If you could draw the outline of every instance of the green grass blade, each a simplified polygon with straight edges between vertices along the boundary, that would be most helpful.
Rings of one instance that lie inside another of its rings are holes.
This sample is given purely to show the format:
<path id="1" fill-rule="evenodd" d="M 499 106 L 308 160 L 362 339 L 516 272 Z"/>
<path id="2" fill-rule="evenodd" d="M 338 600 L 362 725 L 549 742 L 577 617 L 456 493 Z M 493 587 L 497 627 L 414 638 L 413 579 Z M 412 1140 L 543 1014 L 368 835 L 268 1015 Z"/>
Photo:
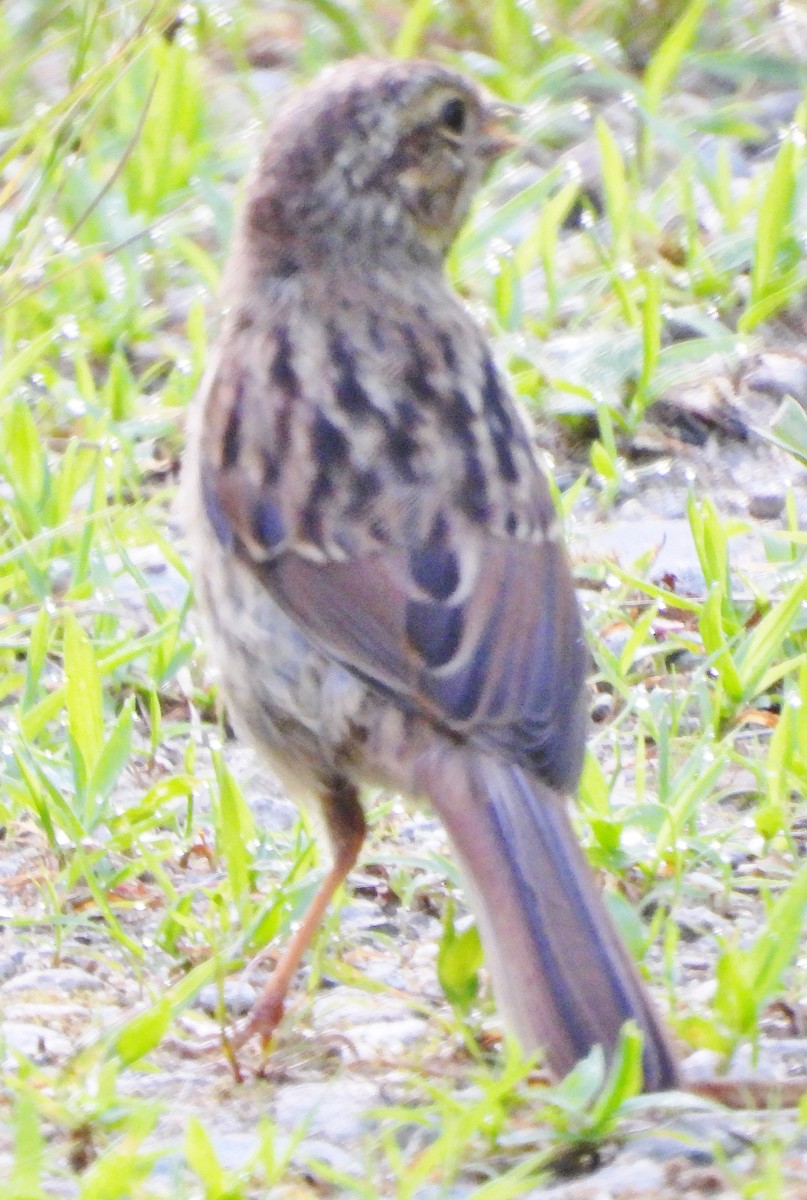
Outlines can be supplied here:
<path id="1" fill-rule="evenodd" d="M 679 19 L 665 37 L 651 59 L 644 76 L 644 90 L 647 106 L 653 112 L 657 112 L 672 82 L 682 65 L 685 55 L 695 39 L 704 16 L 709 0 L 692 0 Z"/>

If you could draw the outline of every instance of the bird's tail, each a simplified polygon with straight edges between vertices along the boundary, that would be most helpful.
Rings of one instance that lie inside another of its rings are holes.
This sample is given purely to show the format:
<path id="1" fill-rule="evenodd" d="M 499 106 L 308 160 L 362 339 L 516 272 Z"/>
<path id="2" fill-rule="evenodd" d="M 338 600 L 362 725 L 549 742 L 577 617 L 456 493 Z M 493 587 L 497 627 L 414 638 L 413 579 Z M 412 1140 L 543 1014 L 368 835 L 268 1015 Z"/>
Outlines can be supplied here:
<path id="1" fill-rule="evenodd" d="M 549 1067 L 561 1077 L 598 1043 L 611 1061 L 623 1023 L 632 1018 L 643 1032 L 644 1090 L 658 1091 L 676 1087 L 678 1080 L 676 1063 L 665 1032 L 634 963 L 618 935 L 570 823 L 564 799 L 518 767 L 484 756 L 473 758 L 464 753 L 423 764 L 423 785 L 450 836 L 476 913 L 496 996 L 509 1025 L 527 1051 L 543 1047 Z"/>

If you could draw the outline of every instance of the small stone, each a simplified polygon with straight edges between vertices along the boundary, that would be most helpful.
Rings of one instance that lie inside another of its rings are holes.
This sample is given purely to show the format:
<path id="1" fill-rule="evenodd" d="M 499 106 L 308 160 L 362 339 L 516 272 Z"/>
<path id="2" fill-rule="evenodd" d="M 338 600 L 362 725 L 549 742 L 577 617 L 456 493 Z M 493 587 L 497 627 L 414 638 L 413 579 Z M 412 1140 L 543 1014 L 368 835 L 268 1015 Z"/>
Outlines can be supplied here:
<path id="1" fill-rule="evenodd" d="M 771 351 L 760 355 L 749 363 L 750 368 L 745 375 L 745 383 L 749 388 L 777 399 L 791 396 L 801 404 L 807 406 L 807 358 L 799 353 L 783 351 Z"/>
<path id="2" fill-rule="evenodd" d="M 608 692 L 598 693 L 590 709 L 590 717 L 593 723 L 603 723 L 610 719 L 614 711 L 614 698 L 612 694 Z"/>
<path id="3" fill-rule="evenodd" d="M 686 647 L 678 647 L 665 656 L 665 663 L 668 669 L 678 674 L 694 672 L 703 664 L 704 654 L 697 653 Z"/>
<path id="4" fill-rule="evenodd" d="M 694 1166 L 676 1173 L 675 1178 L 675 1183 L 680 1195 L 706 1195 L 722 1192 L 727 1182 L 725 1174 L 716 1166 Z"/>
<path id="5" fill-rule="evenodd" d="M 74 1051 L 74 1044 L 69 1038 L 44 1026 L 29 1023 L 6 1021 L 0 1027 L 0 1040 L 4 1045 L 6 1052 L 4 1066 L 10 1068 L 14 1063 L 13 1052 L 19 1053 L 30 1059 L 37 1060 L 66 1057 Z"/>
<path id="6" fill-rule="evenodd" d="M 698 982 L 693 979 L 687 986 L 687 1000 L 694 1007 L 711 1004 L 715 994 L 717 986 L 715 978 L 705 978 Z M 706 974 L 712 970 L 714 966 L 703 959 L 695 959 L 691 961 L 688 956 L 683 958 L 682 969 L 688 973 L 698 973 Z"/>
<path id="7" fill-rule="evenodd" d="M 722 1056 L 716 1051 L 709 1049 L 701 1048 L 688 1055 L 681 1064 L 682 1074 L 686 1083 L 711 1079 L 719 1072 L 722 1062 Z"/>
<path id="8" fill-rule="evenodd" d="M 382 1051 L 388 1056 L 394 1057 L 403 1055 L 407 1048 L 419 1043 L 424 1035 L 424 1019 L 417 1017 L 395 1022 L 385 1021 L 358 1027 L 353 1031 L 352 1042 L 360 1057 L 371 1057 Z"/>
<path id="9" fill-rule="evenodd" d="M 725 923 L 705 905 L 700 906 L 680 907 L 675 912 L 675 921 L 678 926 L 683 942 L 695 942 L 705 935 L 717 932 Z"/>
<path id="10" fill-rule="evenodd" d="M 257 992 L 250 984 L 243 980 L 233 979 L 224 981 L 223 990 L 223 1000 L 225 1013 L 232 1017 L 243 1016 L 250 1011 L 255 1001 Z M 202 988 L 192 1005 L 212 1017 L 217 1016 L 221 990 L 217 984 L 209 984 Z"/>
<path id="11" fill-rule="evenodd" d="M 20 969 L 24 960 L 24 952 L 21 950 L 15 950 L 8 954 L 0 957 L 0 984 L 15 976 Z"/>
<path id="12" fill-rule="evenodd" d="M 644 1157 L 634 1157 L 629 1159 L 615 1161 L 598 1172 L 593 1178 L 585 1178 L 575 1182 L 565 1181 L 559 1185 L 546 1188 L 542 1193 L 546 1200 L 604 1200 L 617 1200 L 621 1197 L 629 1198 L 659 1196 L 665 1179 L 662 1165 Z"/>
<path id="13" fill-rule="evenodd" d="M 752 493 L 748 499 L 748 512 L 751 517 L 761 520 L 773 520 L 781 516 L 785 506 L 785 497 L 782 492 L 774 491 Z"/>
<path id="14" fill-rule="evenodd" d="M 66 1002 L 45 1004 L 25 1002 L 23 1003 L 11 1003 L 6 1006 L 4 1012 L 5 1019 L 11 1022 L 29 1024 L 41 1023 L 50 1027 L 57 1021 L 69 1021 L 81 1023 L 86 1027 L 96 1013 L 85 1005 Z M 120 1012 L 116 1008 L 115 1013 L 119 1018 Z"/>
<path id="15" fill-rule="evenodd" d="M 761 1040 L 758 1046 L 745 1045 L 738 1048 L 729 1065 L 728 1076 L 741 1079 L 751 1076 L 771 1080 L 804 1077 L 807 1073 L 807 1040 L 796 1038 L 766 1038 Z"/>
<path id="16" fill-rule="evenodd" d="M 706 957 L 692 954 L 682 954 L 680 962 L 681 969 L 686 970 L 688 975 L 712 973 L 714 966 L 713 961 Z"/>
<path id="17" fill-rule="evenodd" d="M 13 843 L 4 845 L 4 853 L 2 859 L 0 859 L 0 880 L 7 878 L 12 878 L 24 872 L 26 868 L 26 857 L 23 853 L 17 852 L 13 849 Z M 4 895 L 4 900 L 9 898 Z"/>
<path id="18" fill-rule="evenodd" d="M 68 967 L 64 968 L 42 968 L 26 971 L 7 980 L 0 989 L 5 993 L 13 991 L 54 992 L 70 993 L 80 991 L 97 991 L 105 989 L 103 981 L 79 968 Z"/>

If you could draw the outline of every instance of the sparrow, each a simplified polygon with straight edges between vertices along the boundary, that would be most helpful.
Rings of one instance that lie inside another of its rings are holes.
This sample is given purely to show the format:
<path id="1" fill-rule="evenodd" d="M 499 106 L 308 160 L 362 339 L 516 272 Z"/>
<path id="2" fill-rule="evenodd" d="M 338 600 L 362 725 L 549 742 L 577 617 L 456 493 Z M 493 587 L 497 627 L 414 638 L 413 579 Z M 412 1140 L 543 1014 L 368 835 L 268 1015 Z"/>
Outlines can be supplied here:
<path id="1" fill-rule="evenodd" d="M 356 862 L 365 835 L 362 789 L 377 785 L 431 805 L 445 827 L 479 925 L 495 997 L 526 1052 L 542 1051 L 549 1071 L 561 1077 L 598 1044 L 611 1062 L 625 1021 L 635 1020 L 643 1034 L 643 1087 L 650 1092 L 677 1086 L 679 1070 L 664 1027 L 614 925 L 570 823 L 567 803 L 579 779 L 585 743 L 587 649 L 561 530 L 525 419 L 480 327 L 445 279 L 444 259 L 487 172 L 514 142 L 503 105 L 466 76 L 436 62 L 357 59 L 327 70 L 279 109 L 246 191 L 224 277 L 220 335 L 193 410 L 184 470 L 185 517 L 197 595 L 233 727 L 262 755 L 295 799 L 313 805 L 330 843 L 333 864 L 245 1023 L 230 1039 L 235 1050 L 255 1035 L 270 1040 L 299 964 L 335 892 Z"/>

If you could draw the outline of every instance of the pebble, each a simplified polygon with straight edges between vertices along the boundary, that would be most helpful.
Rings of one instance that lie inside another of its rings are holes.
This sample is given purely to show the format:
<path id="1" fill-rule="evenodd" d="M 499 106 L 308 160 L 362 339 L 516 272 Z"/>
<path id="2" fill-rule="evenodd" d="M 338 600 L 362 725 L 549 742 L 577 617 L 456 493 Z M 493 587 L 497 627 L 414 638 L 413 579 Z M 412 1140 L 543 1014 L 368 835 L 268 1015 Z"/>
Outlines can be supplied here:
<path id="1" fill-rule="evenodd" d="M 761 520 L 771 520 L 779 518 L 783 513 L 785 505 L 785 496 L 783 492 L 775 491 L 753 492 L 748 498 L 748 512 L 751 517 Z"/>
<path id="2" fill-rule="evenodd" d="M 723 1059 L 721 1054 L 711 1049 L 701 1048 L 694 1051 L 686 1057 L 682 1064 L 682 1074 L 686 1082 L 693 1082 L 711 1078 L 720 1071 Z"/>
<path id="3" fill-rule="evenodd" d="M 755 1076 L 768 1079 L 777 1079 L 807 1076 L 807 1039 L 799 1038 L 783 1038 L 781 1039 L 766 1039 L 758 1049 L 747 1044 L 738 1048 L 731 1061 L 728 1073 L 729 1077 L 742 1078 L 749 1076 Z"/>
<path id="4" fill-rule="evenodd" d="M 79 968 L 67 967 L 65 968 L 40 968 L 27 971 L 6 980 L 0 989 L 4 993 L 15 991 L 59 992 L 68 993 L 79 991 L 99 991 L 104 989 L 105 985 L 101 979 Z"/>
<path id="5" fill-rule="evenodd" d="M 665 656 L 665 663 L 669 671 L 673 670 L 679 675 L 697 670 L 704 662 L 704 654 L 697 653 L 686 647 L 680 647 Z"/>
<path id="6" fill-rule="evenodd" d="M 11 1068 L 15 1062 L 13 1051 L 19 1053 L 30 1059 L 39 1060 L 43 1058 L 59 1058 L 66 1057 L 74 1051 L 74 1042 L 64 1035 L 41 1025 L 14 1021 L 5 1021 L 0 1028 L 0 1035 L 6 1048 L 5 1068 Z"/>
<path id="7" fill-rule="evenodd" d="M 4 1019 L 9 1021 L 26 1023 L 39 1022 L 50 1024 L 57 1021 L 76 1021 L 87 1025 L 95 1015 L 95 1011 L 84 1005 L 66 1002 L 62 1003 L 41 1004 L 35 1003 L 11 1003 L 4 1007 Z M 119 1016 L 119 1009 L 113 1011 Z"/>
<path id="8" fill-rule="evenodd" d="M 24 952 L 21 950 L 15 950 L 8 954 L 0 957 L 0 985 L 17 974 L 24 961 Z"/>
<path id="9" fill-rule="evenodd" d="M 628 1151 L 633 1154 L 650 1157 L 656 1162 L 683 1158 L 695 1165 L 705 1165 L 715 1161 L 716 1156 L 730 1158 L 746 1150 L 748 1142 L 738 1127 L 738 1119 L 731 1113 L 712 1107 L 710 1103 L 693 1098 L 692 1110 L 665 1117 L 656 1129 L 633 1136 L 627 1144 Z M 663 1099 L 659 1111 L 663 1113 Z"/>
<path id="10" fill-rule="evenodd" d="M 705 905 L 682 907 L 677 908 L 675 912 L 675 921 L 678 926 L 683 942 L 696 942 L 705 935 L 713 933 L 725 926 L 726 922 L 721 919 Z"/>
<path id="11" fill-rule="evenodd" d="M 359 1059 L 373 1060 L 380 1052 L 386 1057 L 393 1058 L 403 1055 L 409 1047 L 417 1044 L 424 1037 L 424 1021 L 420 1018 L 414 1017 L 396 1022 L 384 1021 L 370 1024 L 354 1026 L 348 1035 L 353 1049 Z"/>
<path id="12" fill-rule="evenodd" d="M 703 955 L 691 954 L 681 954 L 681 967 L 693 976 L 702 975 L 707 972 L 711 978 L 714 968 L 714 964 L 713 960 Z"/>
<path id="13" fill-rule="evenodd" d="M 804 406 L 807 406 L 807 358 L 797 352 L 763 352 L 750 363 L 750 368 L 745 375 L 745 382 L 747 386 L 756 391 L 778 399 L 791 396 Z"/>
<path id="14" fill-rule="evenodd" d="M 236 979 L 227 979 L 223 986 L 223 1001 L 226 1014 L 233 1017 L 243 1016 L 251 1010 L 257 995 L 256 989 L 244 980 Z M 219 984 L 209 984 L 202 988 L 193 1003 L 193 1007 L 201 1010 L 211 1017 L 217 1016 L 220 994 Z"/>
<path id="15" fill-rule="evenodd" d="M 664 1185 L 666 1172 L 663 1165 L 645 1157 L 635 1157 L 627 1161 L 618 1160 L 601 1170 L 592 1178 L 584 1178 L 574 1183 L 566 1181 L 558 1185 L 542 1189 L 539 1194 L 546 1200 L 615 1200 L 621 1196 L 629 1197 L 634 1200 L 638 1197 L 651 1197 L 660 1193 Z"/>
<path id="16" fill-rule="evenodd" d="M 27 859 L 25 854 L 14 850 L 8 845 L 4 845 L 4 851 L 3 856 L 0 860 L 0 880 L 15 877 L 25 872 Z M 4 891 L 2 900 L 10 904 L 11 899 Z M 12 906 L 8 910 L 8 915 L 12 916 Z"/>

